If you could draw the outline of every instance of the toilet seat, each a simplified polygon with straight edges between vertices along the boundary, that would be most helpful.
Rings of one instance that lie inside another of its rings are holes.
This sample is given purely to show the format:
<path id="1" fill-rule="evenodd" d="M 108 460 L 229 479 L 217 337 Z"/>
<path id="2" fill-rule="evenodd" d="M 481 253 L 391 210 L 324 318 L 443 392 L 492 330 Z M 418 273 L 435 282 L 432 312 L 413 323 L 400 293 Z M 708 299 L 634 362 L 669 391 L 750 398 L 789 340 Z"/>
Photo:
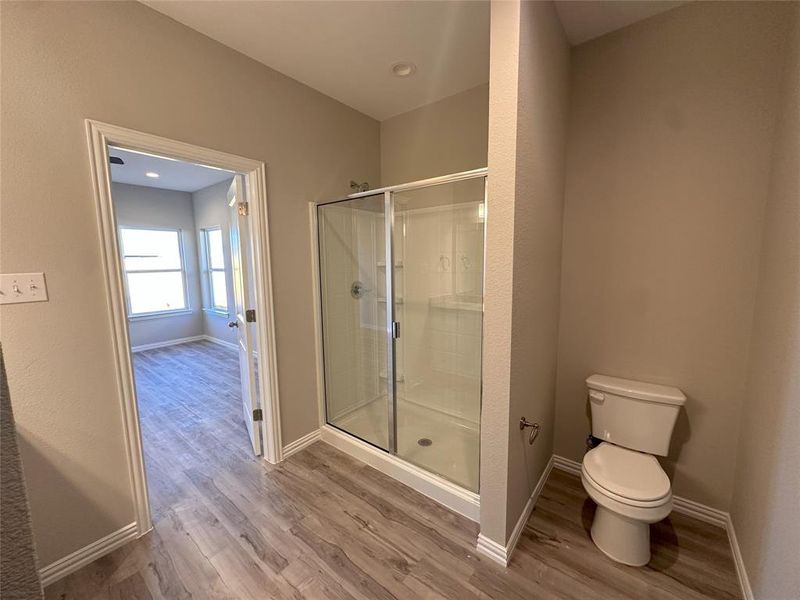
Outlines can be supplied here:
<path id="1" fill-rule="evenodd" d="M 650 524 L 661 521 L 671 513 L 673 506 L 671 487 L 669 479 L 654 456 L 605 442 L 585 454 L 581 468 L 581 477 L 584 488 L 597 507 L 592 520 L 591 537 L 597 548 L 615 561 L 632 566 L 642 566 L 650 562 Z"/>
<path id="2" fill-rule="evenodd" d="M 671 487 L 669 479 L 654 456 L 638 452 L 604 442 L 585 455 L 582 466 L 582 472 L 598 491 L 624 504 L 641 507 L 654 507 L 663 505 L 671 499 Z"/>
<path id="3" fill-rule="evenodd" d="M 654 509 L 659 514 L 664 511 L 658 510 L 664 507 L 669 506 L 668 514 L 671 510 L 671 506 L 672 496 L 671 492 L 659 499 L 651 501 L 639 501 L 624 497 L 609 491 L 594 480 L 586 471 L 585 466 L 581 470 L 581 474 L 584 486 L 589 494 L 597 503 L 607 505 L 608 508 L 627 514 L 632 517 L 636 515 L 641 515 L 641 518 L 649 520 L 652 515 L 648 514 Z"/>

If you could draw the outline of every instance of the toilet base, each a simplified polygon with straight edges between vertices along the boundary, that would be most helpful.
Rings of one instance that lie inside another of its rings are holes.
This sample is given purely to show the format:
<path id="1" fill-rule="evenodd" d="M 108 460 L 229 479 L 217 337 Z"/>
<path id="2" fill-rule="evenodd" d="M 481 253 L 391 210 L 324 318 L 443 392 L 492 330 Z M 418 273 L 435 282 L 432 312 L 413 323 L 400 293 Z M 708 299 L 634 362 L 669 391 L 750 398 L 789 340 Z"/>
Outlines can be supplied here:
<path id="1" fill-rule="evenodd" d="M 591 528 L 591 536 L 596 546 L 611 559 L 624 564 L 638 567 L 646 565 L 650 560 L 650 527 L 649 523 L 629 519 L 598 505 Z"/>

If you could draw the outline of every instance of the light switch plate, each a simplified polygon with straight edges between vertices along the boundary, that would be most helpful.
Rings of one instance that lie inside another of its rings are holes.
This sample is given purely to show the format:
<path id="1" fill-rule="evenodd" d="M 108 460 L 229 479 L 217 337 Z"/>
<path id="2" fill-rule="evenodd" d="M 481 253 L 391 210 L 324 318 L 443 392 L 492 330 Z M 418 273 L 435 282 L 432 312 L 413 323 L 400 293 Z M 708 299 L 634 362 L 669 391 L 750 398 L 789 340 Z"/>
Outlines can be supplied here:
<path id="1" fill-rule="evenodd" d="M 48 299 L 44 275 L 43 273 L 19 273 L 15 274 L 0 274 L 0 304 L 7 304 L 48 301 Z"/>

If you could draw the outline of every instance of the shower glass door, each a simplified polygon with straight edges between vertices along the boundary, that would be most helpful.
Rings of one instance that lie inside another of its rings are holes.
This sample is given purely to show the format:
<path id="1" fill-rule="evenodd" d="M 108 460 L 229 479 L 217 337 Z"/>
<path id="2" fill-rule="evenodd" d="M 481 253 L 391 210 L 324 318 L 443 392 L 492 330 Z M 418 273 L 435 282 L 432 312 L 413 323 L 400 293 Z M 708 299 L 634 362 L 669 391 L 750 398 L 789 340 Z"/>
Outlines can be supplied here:
<path id="1" fill-rule="evenodd" d="M 317 210 L 326 412 L 327 423 L 473 492 L 478 492 L 479 470 L 485 207 L 485 171 L 461 174 L 399 186 L 355 198 L 318 205 Z"/>
<path id="2" fill-rule="evenodd" d="M 325 393 L 328 423 L 386 451 L 395 452 L 394 401 L 394 341 L 392 335 L 393 306 L 392 277 L 386 278 L 386 263 L 391 264 L 391 248 L 387 248 L 387 232 L 391 223 L 391 199 L 388 194 L 381 193 L 374 195 L 317 206 Z"/>

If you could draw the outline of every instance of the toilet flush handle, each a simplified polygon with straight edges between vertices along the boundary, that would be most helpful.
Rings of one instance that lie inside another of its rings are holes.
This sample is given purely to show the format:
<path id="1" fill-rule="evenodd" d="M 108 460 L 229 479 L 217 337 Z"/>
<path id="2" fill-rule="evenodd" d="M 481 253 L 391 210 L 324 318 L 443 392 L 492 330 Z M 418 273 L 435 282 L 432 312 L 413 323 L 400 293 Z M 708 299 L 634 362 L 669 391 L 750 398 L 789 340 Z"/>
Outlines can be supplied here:
<path id="1" fill-rule="evenodd" d="M 598 404 L 603 403 L 605 398 L 603 393 L 593 390 L 589 390 L 589 396 L 590 400 Z"/>
<path id="2" fill-rule="evenodd" d="M 536 423 L 529 422 L 523 415 L 520 419 L 519 426 L 521 431 L 527 428 L 531 428 L 531 432 L 529 438 L 529 444 L 533 444 L 540 431 L 540 424 Z"/>

